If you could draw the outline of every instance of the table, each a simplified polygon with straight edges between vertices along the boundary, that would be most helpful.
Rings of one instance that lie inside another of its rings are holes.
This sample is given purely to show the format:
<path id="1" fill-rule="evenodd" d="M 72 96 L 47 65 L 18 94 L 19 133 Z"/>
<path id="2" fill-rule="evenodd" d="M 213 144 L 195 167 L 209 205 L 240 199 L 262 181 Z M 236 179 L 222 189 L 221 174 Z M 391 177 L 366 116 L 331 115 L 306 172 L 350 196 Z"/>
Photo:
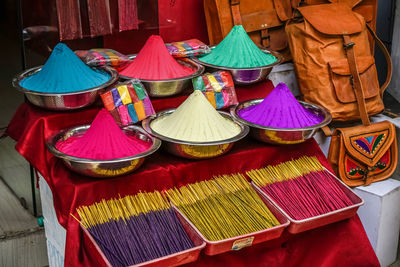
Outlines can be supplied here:
<path id="1" fill-rule="evenodd" d="M 268 164 L 274 164 L 304 155 L 315 155 L 326 167 L 330 169 L 326 159 L 314 140 L 310 140 L 302 144 L 282 147 L 264 144 L 247 138 L 236 144 L 230 153 L 219 158 L 197 161 L 182 159 L 166 154 L 162 151 L 157 152 L 136 172 L 126 176 L 108 179 L 95 179 L 79 175 L 68 170 L 63 163 L 48 152 L 45 147 L 45 139 L 62 129 L 91 122 L 100 108 L 95 107 L 79 111 L 61 113 L 45 111 L 24 102 L 18 109 L 7 130 L 7 134 L 17 141 L 16 149 L 39 171 L 49 185 L 53 193 L 55 210 L 60 223 L 67 231 L 65 266 L 105 266 L 98 254 L 70 214 L 76 215 L 76 207 L 120 195 L 134 194 L 140 190 L 144 191 L 161 190 L 209 178 L 215 175 L 235 173 L 262 167 Z M 197 262 L 190 264 L 192 266 L 328 266 L 379 266 L 379 263 L 370 244 L 358 216 L 350 219 L 296 235 L 285 233 L 280 239 L 212 257 L 202 254 Z M 251 87 L 237 89 L 239 101 L 267 96 L 273 85 L 267 81 Z M 168 101 L 157 99 L 152 102 L 157 111 L 179 105 L 187 96 L 172 97 Z"/>

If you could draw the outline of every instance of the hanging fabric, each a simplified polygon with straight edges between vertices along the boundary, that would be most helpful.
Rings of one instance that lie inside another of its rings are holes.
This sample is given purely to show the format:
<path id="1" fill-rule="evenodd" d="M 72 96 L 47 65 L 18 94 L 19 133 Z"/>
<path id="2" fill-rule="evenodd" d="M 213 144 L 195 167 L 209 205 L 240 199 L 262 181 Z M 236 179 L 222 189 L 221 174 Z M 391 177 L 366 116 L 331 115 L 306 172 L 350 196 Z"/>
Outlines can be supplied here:
<path id="1" fill-rule="evenodd" d="M 81 21 L 80 8 L 79 0 L 56 0 L 56 5 L 58 18 L 59 32 L 60 40 L 68 40 L 79 39 L 83 38 Z"/>
<path id="2" fill-rule="evenodd" d="M 90 35 L 92 37 L 100 36 L 110 34 L 112 33 L 112 26 L 110 13 L 109 0 L 86 0 L 87 2 L 88 13 L 89 17 Z"/>
<path id="3" fill-rule="evenodd" d="M 137 5 L 137 1 L 135 0 L 118 0 L 118 4 L 119 26 L 119 31 L 125 31 L 129 30 L 138 29 L 138 18 Z"/>

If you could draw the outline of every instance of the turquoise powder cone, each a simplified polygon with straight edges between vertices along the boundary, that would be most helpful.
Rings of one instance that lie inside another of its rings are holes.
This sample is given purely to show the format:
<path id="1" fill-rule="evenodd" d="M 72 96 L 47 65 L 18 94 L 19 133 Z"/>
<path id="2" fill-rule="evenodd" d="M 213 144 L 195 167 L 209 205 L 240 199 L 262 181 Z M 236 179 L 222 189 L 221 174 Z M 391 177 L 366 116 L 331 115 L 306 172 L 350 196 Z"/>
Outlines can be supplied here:
<path id="1" fill-rule="evenodd" d="M 258 48 L 246 33 L 242 25 L 235 25 L 228 35 L 208 54 L 199 58 L 200 61 L 210 64 L 218 66 L 237 68 L 244 68 L 259 67 L 272 64 L 278 60 L 272 54 L 266 54 Z"/>
<path id="2" fill-rule="evenodd" d="M 59 43 L 54 48 L 50 56 L 40 71 L 37 73 L 24 79 L 20 82 L 20 86 L 28 90 L 46 93 L 69 93 L 76 92 L 96 87 L 102 85 L 110 79 L 110 75 L 108 73 L 95 70 L 84 64 L 74 52 L 63 43 Z"/>

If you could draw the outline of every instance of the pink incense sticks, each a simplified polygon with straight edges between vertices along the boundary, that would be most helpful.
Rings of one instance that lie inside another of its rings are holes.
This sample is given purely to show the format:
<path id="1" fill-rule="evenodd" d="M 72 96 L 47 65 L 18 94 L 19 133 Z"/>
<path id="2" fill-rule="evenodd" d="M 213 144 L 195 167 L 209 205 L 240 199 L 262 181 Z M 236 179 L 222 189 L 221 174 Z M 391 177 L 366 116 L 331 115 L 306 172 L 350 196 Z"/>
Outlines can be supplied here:
<path id="1" fill-rule="evenodd" d="M 310 110 L 304 107 L 299 103 L 285 83 L 279 83 L 274 89 L 261 103 L 239 110 L 238 114 L 242 118 L 250 122 L 260 125 L 277 128 L 301 128 L 316 125 L 322 122 L 324 118 L 320 115 L 314 113 Z"/>
<path id="2" fill-rule="evenodd" d="M 57 149 L 66 154 L 71 156 L 88 159 L 102 160 L 106 160 L 127 157 L 135 155 L 145 151 L 150 148 L 151 143 L 131 136 L 129 137 L 121 130 L 107 110 L 101 109 L 89 128 L 82 137 L 71 137 L 56 144 Z"/>
<path id="3" fill-rule="evenodd" d="M 345 208 L 354 204 L 352 201 L 341 188 L 333 175 L 327 171 L 315 157 L 303 157 L 295 160 L 284 162 L 276 166 L 268 166 L 265 168 L 257 170 L 253 170 L 247 173 L 250 178 L 274 201 L 292 218 L 296 220 L 302 220 Z"/>
<path id="4" fill-rule="evenodd" d="M 149 80 L 163 80 L 183 77 L 192 74 L 195 70 L 180 64 L 170 55 L 161 37 L 156 35 L 151 35 L 134 60 L 125 68 L 120 73 L 121 75 L 134 78 Z"/>

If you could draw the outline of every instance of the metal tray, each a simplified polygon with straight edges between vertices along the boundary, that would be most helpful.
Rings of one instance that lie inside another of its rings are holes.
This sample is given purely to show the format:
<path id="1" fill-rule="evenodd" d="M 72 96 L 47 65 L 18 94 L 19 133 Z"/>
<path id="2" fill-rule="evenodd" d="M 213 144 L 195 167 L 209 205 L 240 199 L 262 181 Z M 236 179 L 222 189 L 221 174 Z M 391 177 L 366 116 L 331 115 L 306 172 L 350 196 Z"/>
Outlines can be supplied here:
<path id="1" fill-rule="evenodd" d="M 285 228 L 289 226 L 289 221 L 276 206 L 272 204 L 271 200 L 263 195 L 256 191 L 265 204 L 277 219 L 280 223 L 280 225 L 263 230 L 239 236 L 221 240 L 217 241 L 210 241 L 205 238 L 202 234 L 190 221 L 176 206 L 172 205 L 177 211 L 191 226 L 197 233 L 206 243 L 205 254 L 210 255 L 215 255 L 227 252 L 233 250 L 239 250 L 242 248 L 246 247 L 263 242 L 279 238 L 282 234 Z"/>
<path id="2" fill-rule="evenodd" d="M 148 267 L 153 266 L 176 266 L 186 264 L 197 260 L 201 251 L 206 245 L 206 244 L 198 234 L 195 228 L 178 212 L 176 212 L 178 218 L 188 235 L 194 244 L 194 247 L 177 253 L 172 254 L 135 265 L 130 266 L 144 266 Z M 112 266 L 96 242 L 91 235 L 85 228 L 81 226 L 84 232 L 89 238 L 95 247 L 107 266 L 112 267 Z"/>
<path id="3" fill-rule="evenodd" d="M 257 192 L 265 197 L 290 221 L 290 225 L 287 229 L 288 232 L 295 234 L 320 227 L 326 225 L 343 220 L 349 218 L 353 217 L 356 213 L 359 207 L 364 204 L 364 200 L 356 194 L 346 185 L 341 181 L 333 174 L 328 170 L 326 170 L 330 173 L 336 178 L 335 180 L 341 188 L 354 204 L 350 206 L 334 211 L 321 215 L 316 216 L 301 220 L 296 220 L 292 218 L 275 202 L 265 193 L 262 189 L 252 182 L 251 183 Z"/>

